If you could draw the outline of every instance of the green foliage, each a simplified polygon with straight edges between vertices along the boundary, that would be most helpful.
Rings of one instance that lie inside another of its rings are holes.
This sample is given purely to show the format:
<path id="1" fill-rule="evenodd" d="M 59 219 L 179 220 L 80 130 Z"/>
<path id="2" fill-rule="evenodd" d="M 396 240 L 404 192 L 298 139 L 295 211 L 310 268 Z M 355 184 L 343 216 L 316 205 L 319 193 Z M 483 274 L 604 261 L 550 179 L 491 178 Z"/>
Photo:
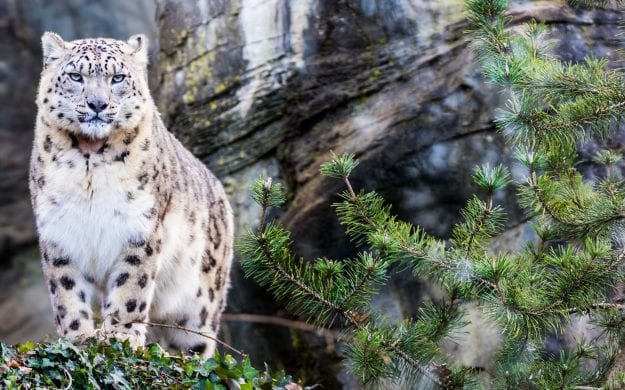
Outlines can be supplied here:
<path id="1" fill-rule="evenodd" d="M 134 352 L 127 342 L 119 342 L 113 339 L 108 342 L 98 342 L 92 339 L 83 346 L 78 347 L 66 340 L 61 339 L 55 342 L 44 344 L 27 343 L 13 347 L 0 342 L 0 387 L 7 389 L 28 388 L 87 388 L 94 389 L 105 388 L 126 389 L 145 388 L 168 389 L 232 389 L 235 382 L 241 389 L 283 389 L 292 379 L 280 372 L 260 371 L 252 367 L 248 357 L 238 361 L 229 355 L 222 356 L 217 353 L 214 358 L 208 359 L 197 356 L 169 356 L 158 345 L 153 344 Z"/>
<path id="2" fill-rule="evenodd" d="M 492 168 L 488 165 L 475 168 L 473 178 L 476 184 L 481 188 L 488 193 L 492 193 L 495 191 L 500 190 L 508 184 L 510 183 L 510 175 L 506 168 L 501 165 Z"/>
<path id="3" fill-rule="evenodd" d="M 258 204 L 265 208 L 270 207 L 280 207 L 285 201 L 284 193 L 282 189 L 282 185 L 279 183 L 272 183 L 271 177 L 265 180 L 258 178 L 253 184 L 251 190 L 252 199 Z"/>
<path id="4" fill-rule="evenodd" d="M 497 121 L 500 128 L 515 145 L 532 145 L 537 151 L 550 154 L 554 159 L 575 150 L 576 144 L 595 136 L 606 136 L 614 122 L 619 122 L 625 118 L 625 105 L 622 101 L 625 86 L 621 72 L 607 69 L 605 60 L 590 58 L 579 64 L 563 63 L 551 54 L 549 44 L 545 37 L 545 27 L 535 22 L 530 22 L 522 33 L 513 36 L 506 28 L 509 18 L 505 16 L 506 0 L 467 0 L 468 17 L 472 25 L 473 41 L 484 67 L 484 73 L 492 83 L 507 88 L 511 96 L 506 108 L 499 111 Z"/>
<path id="5" fill-rule="evenodd" d="M 383 199 L 373 191 L 355 191 L 349 178 L 358 163 L 351 154 L 336 155 L 320 168 L 323 175 L 341 180 L 347 187 L 334 207 L 349 239 L 364 251 L 353 259 L 338 260 L 318 259 L 308 263 L 291 253 L 289 232 L 275 222 L 264 222 L 269 202 L 260 202 L 264 212 L 258 232 L 248 232 L 240 247 L 245 273 L 267 288 L 293 312 L 321 326 L 337 326 L 344 332 L 345 354 L 350 370 L 365 383 L 381 384 L 390 381 L 403 385 L 426 382 L 446 388 L 473 387 L 475 377 L 470 367 L 455 366 L 441 351 L 440 343 L 465 324 L 461 303 L 472 300 L 502 331 L 503 343 L 491 375 L 497 388 L 568 388 L 603 385 L 625 338 L 625 306 L 610 300 L 615 286 L 623 281 L 625 198 L 625 184 L 616 168 L 622 155 L 607 149 L 596 154 L 595 163 L 605 165 L 606 175 L 591 183 L 578 170 L 577 146 L 590 138 L 607 136 L 625 117 L 625 80 L 621 71 L 610 69 L 606 60 L 591 58 L 577 64 L 564 63 L 552 55 L 545 26 L 532 20 L 521 29 L 509 30 L 506 0 L 466 0 L 472 40 L 488 80 L 510 95 L 506 107 L 498 111 L 496 123 L 526 170 L 526 180 L 517 184 L 519 202 L 531 220 L 538 239 L 516 252 L 492 253 L 489 241 L 503 232 L 505 221 L 504 209 L 494 203 L 494 194 L 510 183 L 510 174 L 502 167 L 477 167 L 472 177 L 481 191 L 469 199 L 448 241 L 433 237 L 417 226 L 398 220 Z M 446 300 L 425 303 L 416 317 L 394 323 L 371 307 L 371 297 L 396 269 L 409 269 L 416 277 L 436 282 L 448 292 Z M 598 334 L 595 338 L 553 351 L 546 348 L 548 336 L 562 334 L 569 323 L 580 314 L 588 315 Z M 266 199 L 277 190 L 271 184 L 254 188 L 254 199 Z M 622 377 L 612 375 L 610 386 L 617 386 Z"/>
<path id="6" fill-rule="evenodd" d="M 354 168 L 358 165 L 358 163 L 353 154 L 348 154 L 346 153 L 338 156 L 332 151 L 332 159 L 328 162 L 322 164 L 320 169 L 321 173 L 325 176 L 342 179 L 349 177 Z"/>

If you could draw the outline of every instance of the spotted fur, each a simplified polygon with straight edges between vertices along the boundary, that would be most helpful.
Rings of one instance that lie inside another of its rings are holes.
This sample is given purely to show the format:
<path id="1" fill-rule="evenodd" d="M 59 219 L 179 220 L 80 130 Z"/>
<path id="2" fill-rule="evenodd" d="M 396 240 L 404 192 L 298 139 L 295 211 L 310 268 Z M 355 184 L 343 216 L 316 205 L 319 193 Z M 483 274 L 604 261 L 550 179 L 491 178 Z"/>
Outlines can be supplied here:
<path id="1" fill-rule="evenodd" d="M 215 336 L 218 332 L 220 315 L 225 306 L 232 255 L 233 227 L 232 212 L 221 184 L 163 125 L 147 87 L 147 42 L 144 36 L 133 36 L 126 42 L 109 39 L 89 39 L 66 42 L 52 32 L 42 36 L 44 63 L 37 100 L 38 110 L 29 181 L 39 236 L 43 270 L 50 294 L 58 333 L 71 339 L 79 339 L 96 334 L 113 335 L 130 340 L 133 346 L 140 346 L 150 339 L 187 351 L 212 355 L 215 345 L 207 339 L 179 331 L 149 328 L 137 322 L 156 322 L 171 325 L 177 324 Z M 91 303 L 100 301 L 102 322 L 97 332 Z"/>

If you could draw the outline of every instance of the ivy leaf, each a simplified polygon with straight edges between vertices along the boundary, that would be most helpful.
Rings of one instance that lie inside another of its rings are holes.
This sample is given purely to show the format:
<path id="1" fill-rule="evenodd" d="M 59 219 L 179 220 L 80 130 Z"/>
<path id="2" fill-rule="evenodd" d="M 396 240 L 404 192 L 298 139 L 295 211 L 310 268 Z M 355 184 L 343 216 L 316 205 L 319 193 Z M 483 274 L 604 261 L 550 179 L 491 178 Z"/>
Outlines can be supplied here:
<path id="1" fill-rule="evenodd" d="M 242 364 L 243 370 L 243 375 L 246 379 L 250 380 L 256 376 L 259 372 L 259 371 L 252 367 L 250 362 L 249 357 L 246 356 L 243 360 Z"/>
<path id="2" fill-rule="evenodd" d="M 26 353 L 34 349 L 35 348 L 35 344 L 31 341 L 28 341 L 24 343 L 19 345 L 17 348 L 18 352 L 24 354 L 22 353 Z"/>

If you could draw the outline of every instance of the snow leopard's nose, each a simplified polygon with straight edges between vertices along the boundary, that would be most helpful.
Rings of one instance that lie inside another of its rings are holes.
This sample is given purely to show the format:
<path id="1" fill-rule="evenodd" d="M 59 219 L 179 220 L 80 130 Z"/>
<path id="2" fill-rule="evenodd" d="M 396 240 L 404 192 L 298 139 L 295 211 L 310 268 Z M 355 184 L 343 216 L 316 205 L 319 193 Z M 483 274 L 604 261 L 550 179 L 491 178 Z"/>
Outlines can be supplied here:
<path id="1" fill-rule="evenodd" d="M 91 98 L 93 99 L 88 99 L 87 104 L 90 109 L 93 110 L 96 114 L 102 112 L 108 105 L 108 103 L 101 99 L 97 98 Z"/>

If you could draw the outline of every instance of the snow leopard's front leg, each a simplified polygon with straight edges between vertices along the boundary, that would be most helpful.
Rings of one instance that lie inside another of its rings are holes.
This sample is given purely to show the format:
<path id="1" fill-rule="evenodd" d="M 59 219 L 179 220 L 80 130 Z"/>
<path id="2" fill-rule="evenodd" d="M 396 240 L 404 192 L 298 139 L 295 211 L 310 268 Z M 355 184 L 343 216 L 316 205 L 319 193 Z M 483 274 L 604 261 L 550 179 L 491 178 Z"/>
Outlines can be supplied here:
<path id="1" fill-rule="evenodd" d="M 91 304 L 92 297 L 95 290 L 93 280 L 83 275 L 76 266 L 77 259 L 73 259 L 55 244 L 41 242 L 42 266 L 50 294 L 58 334 L 74 341 L 81 340 L 93 336 L 94 326 Z"/>
<path id="2" fill-rule="evenodd" d="M 128 339 L 133 348 L 144 345 L 146 337 L 146 325 L 140 322 L 147 322 L 150 305 L 154 294 L 156 272 L 158 267 L 156 254 L 154 252 L 154 242 L 150 240 L 130 241 L 122 251 L 118 258 L 107 282 L 107 292 L 103 307 L 103 321 L 102 330 L 109 336 L 115 336 L 121 339 Z"/>

